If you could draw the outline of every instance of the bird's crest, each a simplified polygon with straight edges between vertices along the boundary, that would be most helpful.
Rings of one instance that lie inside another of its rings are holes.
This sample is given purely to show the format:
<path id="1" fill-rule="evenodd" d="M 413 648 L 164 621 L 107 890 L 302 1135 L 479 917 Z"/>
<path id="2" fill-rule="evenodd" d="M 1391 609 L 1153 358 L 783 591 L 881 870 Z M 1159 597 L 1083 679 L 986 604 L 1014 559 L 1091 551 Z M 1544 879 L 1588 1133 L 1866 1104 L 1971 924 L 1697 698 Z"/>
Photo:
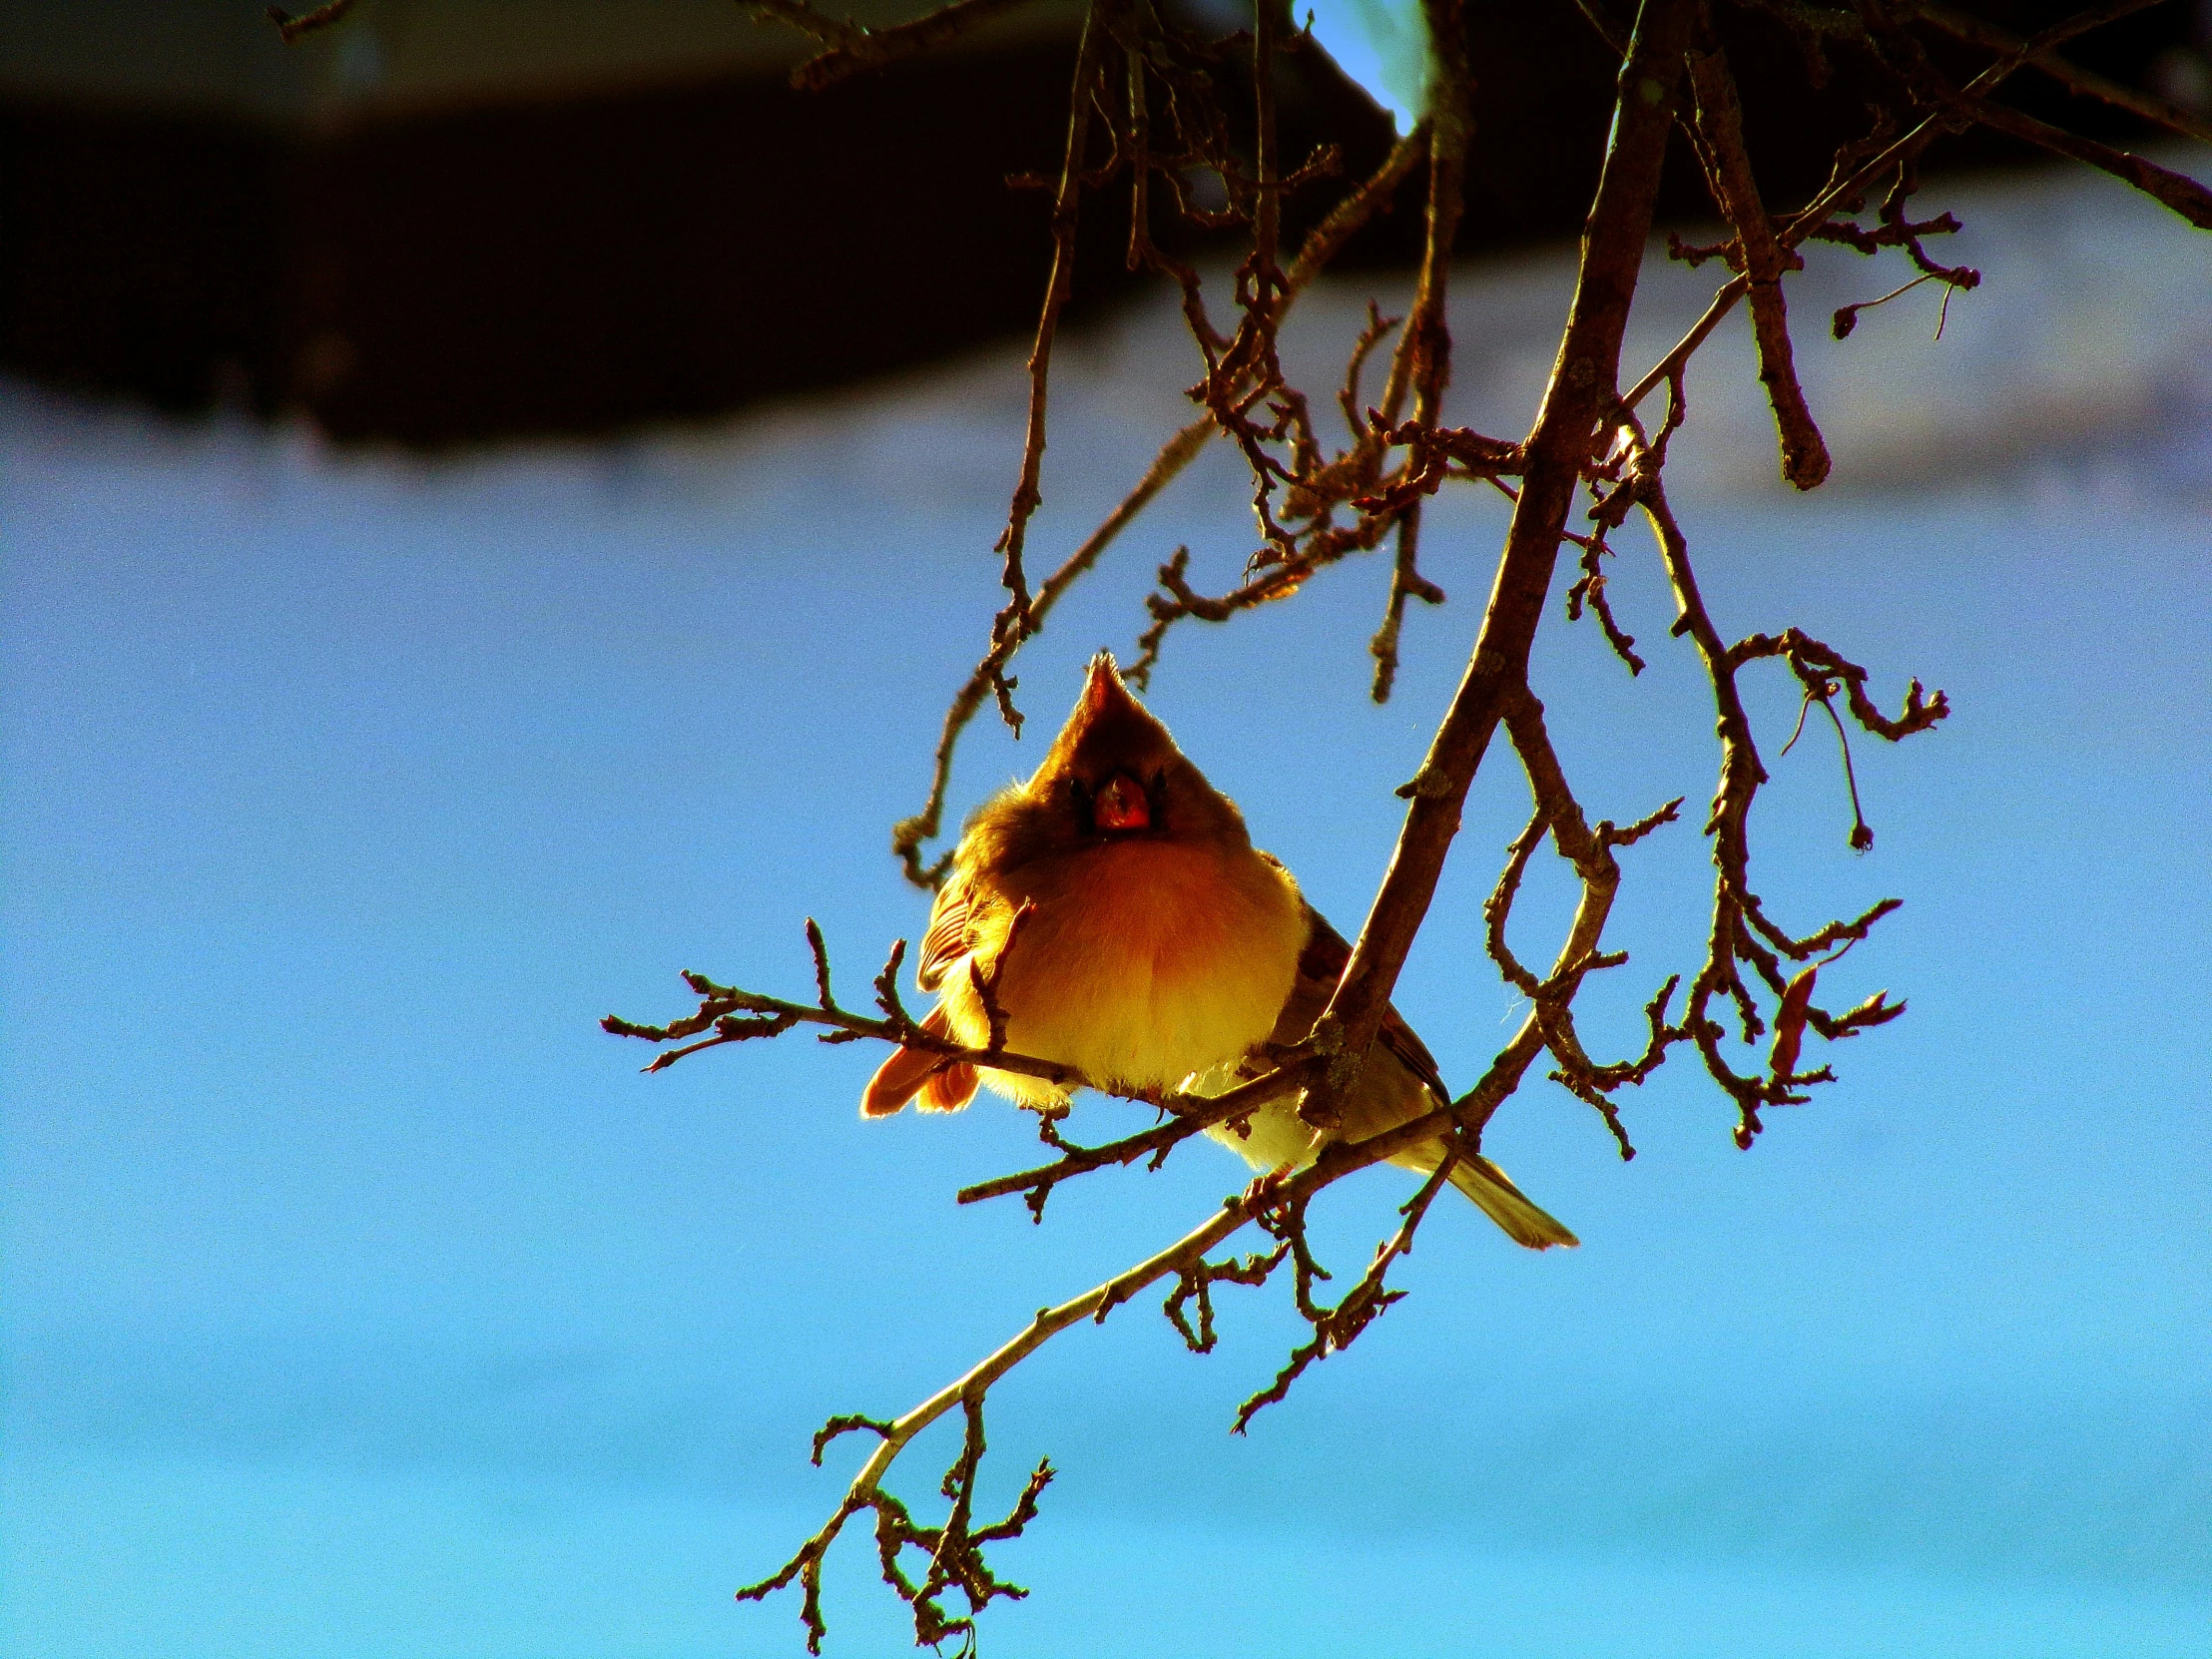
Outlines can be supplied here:
<path id="1" fill-rule="evenodd" d="M 1039 766 L 1036 779 L 1106 770 L 1100 763 L 1109 762 L 1150 770 L 1180 758 L 1180 752 L 1166 727 L 1137 701 L 1124 684 L 1111 652 L 1101 651 L 1091 660 L 1086 683 L 1069 718 Z"/>

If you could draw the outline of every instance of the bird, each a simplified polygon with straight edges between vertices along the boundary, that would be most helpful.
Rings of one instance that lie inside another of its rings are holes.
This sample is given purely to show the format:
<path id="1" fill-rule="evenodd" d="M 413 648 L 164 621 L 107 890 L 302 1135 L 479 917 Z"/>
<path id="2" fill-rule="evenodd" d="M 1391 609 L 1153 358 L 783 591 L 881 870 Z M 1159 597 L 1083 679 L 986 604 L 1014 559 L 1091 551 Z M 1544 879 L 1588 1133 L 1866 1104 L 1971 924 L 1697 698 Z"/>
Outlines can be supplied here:
<path id="1" fill-rule="evenodd" d="M 992 1005 L 1003 1021 L 1002 1050 L 1069 1065 L 1087 1079 L 1143 1096 L 1180 1088 L 1215 1095 L 1269 1068 L 1268 1047 L 1302 1041 L 1327 1005 L 1352 952 L 1278 858 L 1255 847 L 1241 812 L 1182 752 L 1165 726 L 1129 692 L 1109 652 L 1095 657 L 1073 711 L 1032 776 L 997 793 L 971 815 L 936 897 L 917 960 L 917 986 L 940 999 L 920 1024 L 928 1034 L 977 1050 L 991 1046 Z M 862 1093 L 862 1117 L 889 1117 L 917 1099 L 921 1111 L 961 1110 L 984 1084 L 1019 1104 L 1049 1112 L 1066 1106 L 1067 1090 L 1043 1078 L 954 1061 L 924 1046 L 901 1047 L 882 1064 Z M 1451 1102 L 1433 1057 L 1393 1006 L 1332 1135 L 1361 1141 Z M 1534 1250 L 1578 1244 L 1575 1235 L 1531 1201 L 1488 1158 L 1462 1151 L 1449 1179 L 1515 1242 Z M 1297 1114 L 1294 1093 L 1257 1107 L 1244 1124 L 1207 1130 L 1262 1171 L 1308 1166 L 1328 1142 Z M 1442 1137 L 1400 1152 L 1389 1162 L 1428 1176 L 1448 1150 Z"/>

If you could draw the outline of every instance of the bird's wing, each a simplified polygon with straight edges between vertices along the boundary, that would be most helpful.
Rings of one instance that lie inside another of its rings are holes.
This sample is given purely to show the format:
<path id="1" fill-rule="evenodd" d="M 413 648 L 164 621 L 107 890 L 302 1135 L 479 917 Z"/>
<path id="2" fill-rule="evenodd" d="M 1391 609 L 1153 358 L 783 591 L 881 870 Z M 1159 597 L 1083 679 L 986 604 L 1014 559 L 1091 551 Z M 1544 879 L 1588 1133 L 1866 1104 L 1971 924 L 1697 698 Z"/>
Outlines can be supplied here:
<path id="1" fill-rule="evenodd" d="M 925 992 L 936 990 L 947 969 L 973 949 L 974 894 L 964 871 L 955 871 L 938 891 L 921 945 L 916 975 L 919 988 Z"/>
<path id="2" fill-rule="evenodd" d="M 1450 1181 L 1517 1243 L 1536 1250 L 1578 1244 L 1575 1235 L 1525 1196 L 1494 1163 L 1476 1153 L 1464 1152 L 1454 1167 Z M 1299 959 L 1295 983 L 1271 1036 L 1277 1044 L 1292 1044 L 1306 1037 L 1327 1006 L 1352 954 L 1350 944 L 1308 903 L 1308 937 Z M 1435 1061 L 1409 1025 L 1392 1006 L 1387 1009 L 1378 1038 L 1381 1044 L 1439 1105 L 1451 1104 Z M 1391 1161 L 1427 1173 L 1450 1143 L 1440 1138 L 1401 1153 Z M 1251 1075 L 1265 1064 L 1256 1057 L 1245 1063 Z M 1416 1115 L 1420 1109 L 1405 1101 L 1397 1110 Z M 1388 1126 L 1386 1120 L 1371 1124 L 1368 1134 Z"/>
<path id="3" fill-rule="evenodd" d="M 1309 932 L 1299 960 L 1295 982 L 1272 1034 L 1273 1042 L 1288 1044 L 1304 1039 L 1327 1006 L 1352 954 L 1350 943 L 1309 903 L 1305 906 Z M 1387 1007 L 1379 1035 L 1380 1044 L 1405 1067 L 1442 1105 L 1451 1101 L 1433 1056 L 1394 1006 Z"/>

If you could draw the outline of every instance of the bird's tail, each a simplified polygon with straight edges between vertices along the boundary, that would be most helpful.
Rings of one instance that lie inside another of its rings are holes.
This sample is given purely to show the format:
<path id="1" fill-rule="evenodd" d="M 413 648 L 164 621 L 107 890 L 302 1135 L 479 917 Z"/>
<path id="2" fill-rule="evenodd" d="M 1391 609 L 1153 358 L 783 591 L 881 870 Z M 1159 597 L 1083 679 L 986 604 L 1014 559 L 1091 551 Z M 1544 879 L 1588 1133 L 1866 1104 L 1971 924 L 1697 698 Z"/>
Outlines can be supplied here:
<path id="1" fill-rule="evenodd" d="M 1472 1201 L 1516 1243 L 1539 1251 L 1555 1246 L 1575 1247 L 1580 1242 L 1572 1232 L 1526 1197 L 1495 1163 L 1479 1155 L 1461 1158 L 1452 1168 L 1450 1183 Z"/>
<path id="2" fill-rule="evenodd" d="M 864 1091 L 860 1111 L 865 1119 L 897 1114 L 918 1092 L 922 1111 L 947 1112 L 964 1109 L 974 1097 L 980 1080 L 977 1067 L 964 1063 L 951 1063 L 932 1049 L 902 1046 L 884 1061 Z M 938 1039 L 951 1039 L 954 1035 L 948 1015 L 942 1003 L 922 1021 L 922 1030 Z"/>

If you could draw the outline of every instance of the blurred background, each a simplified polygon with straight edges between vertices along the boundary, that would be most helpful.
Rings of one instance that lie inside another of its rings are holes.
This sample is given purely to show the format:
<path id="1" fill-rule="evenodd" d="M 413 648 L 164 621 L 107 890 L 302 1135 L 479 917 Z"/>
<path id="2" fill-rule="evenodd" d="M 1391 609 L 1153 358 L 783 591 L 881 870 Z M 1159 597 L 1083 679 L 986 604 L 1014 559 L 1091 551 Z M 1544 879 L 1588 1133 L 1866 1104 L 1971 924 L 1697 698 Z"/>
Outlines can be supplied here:
<path id="1" fill-rule="evenodd" d="M 1035 1159 L 1025 1122 L 1001 1107 L 862 1125 L 852 1109 L 873 1057 L 794 1039 L 699 1056 L 656 1078 L 595 1020 L 686 1012 L 678 969 L 804 994 L 806 915 L 822 921 L 848 1001 L 927 909 L 885 851 L 890 821 L 918 807 L 942 706 L 984 644 L 1018 446 L 1046 208 L 1002 176 L 1053 164 L 1075 12 L 1044 0 L 952 53 L 807 100 L 784 86 L 804 47 L 707 0 L 375 0 L 288 54 L 250 4 L 0 4 L 0 1005 L 1 1647 L 27 1657 L 639 1659 L 800 1651 L 796 1602 L 731 1603 L 830 1511 L 859 1448 L 805 1461 L 823 1416 L 904 1409 L 1052 1303 L 1183 1232 L 1247 1174 L 1213 1146 L 1062 1191 L 1043 1226 L 951 1191 Z M 1798 703 L 1779 672 L 1748 686 L 1774 778 L 1754 825 L 1762 892 L 1800 927 L 1895 893 L 1906 907 L 1831 972 L 1847 1001 L 1886 985 L 1912 1012 L 1828 1054 L 1843 1078 L 1741 1155 L 1715 1091 L 1676 1063 L 1629 1102 L 1630 1166 L 1585 1107 L 1538 1082 L 1501 1113 L 1489 1146 L 1584 1247 L 1519 1254 L 1470 1212 L 1437 1214 L 1403 1273 L 1413 1296 L 1236 1440 L 1223 1430 L 1303 1330 L 1269 1293 L 1223 1294 L 1221 1349 L 1194 1359 L 1145 1304 L 1066 1336 L 992 1396 L 992 1502 L 1048 1452 L 1063 1474 L 1003 1569 L 1035 1593 L 985 1616 L 985 1650 L 1043 1655 L 2196 1656 L 2212 1613 L 2207 1075 L 2212 580 L 2212 263 L 2198 234 L 2100 174 L 2046 172 L 1978 141 L 1940 155 L 1921 203 L 1957 213 L 1974 291 L 1914 290 L 1832 340 L 1822 318 L 1908 275 L 1827 246 L 1792 280 L 1805 382 L 1838 464 L 1814 497 L 1786 491 L 1740 317 L 1699 356 L 1671 485 L 1724 632 L 1803 626 L 1869 667 L 1886 706 L 1915 674 L 1957 706 L 1936 735 L 1854 753 L 1877 847 L 1856 856 L 1831 734 L 1777 757 Z M 1394 702 L 1365 696 L 1386 570 L 1351 563 L 1263 613 L 1172 637 L 1151 701 L 1340 926 L 1356 927 L 1387 857 L 1408 777 L 1465 661 L 1504 504 L 1442 497 L 1423 542 L 1450 605 L 1412 614 Z M 1549 367 L 1604 120 L 1605 61 L 1567 8 L 1475 4 L 1476 74 L 1500 111 L 1454 281 L 1454 420 L 1523 428 Z M 1713 787 L 1709 704 L 1644 544 L 1624 535 L 1611 594 L 1652 667 L 1633 683 L 1588 627 L 1552 618 L 1535 672 L 1586 806 L 1618 821 Z M 1074 546 L 1182 420 L 1197 367 L 1168 294 L 1129 281 L 1102 223 L 1058 364 L 1037 558 Z M 1095 648 L 1129 650 L 1153 567 L 1181 543 L 1209 589 L 1233 581 L 1252 535 L 1236 458 L 1210 451 L 1138 522 L 1022 660 L 1029 743 L 979 721 L 954 772 L 955 813 L 1033 763 Z M 1479 951 L 1479 908 L 1526 793 L 1491 767 L 1397 999 L 1462 1088 L 1517 1017 Z M 1633 956 L 1593 1001 L 1592 1042 L 1626 1051 L 1657 980 L 1695 963 L 1710 875 L 1694 815 L 1631 852 L 1612 939 Z M 1413 215 L 1400 210 L 1293 313 L 1292 374 L 1328 388 L 1372 298 L 1402 308 Z M 2203 96 L 2203 14 L 2156 5 L 2081 56 L 2176 103 Z M 900 1652 L 911 1633 L 857 1536 L 831 1561 L 830 1653 Z M 1319 52 L 1295 60 L 1291 119 L 1381 154 L 1391 114 Z M 1355 1269 L 1395 1220 L 1388 1172 L 1337 1188 L 1317 1219 L 1327 1261 Z M 1626 356 L 1649 362 L 1704 305 L 1713 277 L 1652 260 Z M 1852 88 L 1795 122 L 1780 77 L 1745 76 L 1785 192 Z M 1540 868 L 1516 920 L 1543 953 L 1571 895 Z M 921 1443 L 900 1490 L 923 1499 L 952 1447 Z M 1701 206 L 1678 169 L 1668 217 L 1695 233 Z M 1095 1101 L 1074 1123 L 1090 1139 L 1134 1125 Z"/>
<path id="2" fill-rule="evenodd" d="M 1049 192 L 1008 189 L 1008 175 L 1058 172 L 1081 4 L 1033 0 L 944 49 L 813 94 L 787 84 L 816 43 L 729 0 L 371 0 L 288 49 L 252 0 L 0 0 L 0 364 L 50 383 L 139 397 L 167 410 L 299 411 L 333 438 L 438 446 L 719 413 L 774 394 L 882 374 L 1031 324 L 1048 264 Z M 1481 85 L 1484 141 L 1470 164 L 1465 253 L 1578 234 L 1610 120 L 1612 60 L 1570 1 L 1469 0 L 1469 52 Z M 1722 12 L 1767 190 L 1795 200 L 1825 178 L 1838 137 L 1859 132 L 1883 87 L 1842 50 L 1816 93 L 1794 39 L 1757 9 Z M 2198 114 L 2212 101 L 2200 6 L 2167 0 L 2069 46 L 2080 66 Z M 1340 142 L 1349 180 L 1373 171 L 1392 140 L 1392 118 L 1323 50 L 1287 57 L 1279 93 L 1286 156 Z M 1316 0 L 1315 34 L 1390 99 L 1393 0 Z M 2023 109 L 2111 139 L 2140 130 L 2135 118 L 2024 74 L 2006 92 Z M 1119 238 L 1101 220 L 1081 246 L 1078 305 L 1105 306 L 1132 290 Z M 1418 193 L 1347 251 L 1349 267 L 1404 266 L 1418 253 Z M 1929 156 L 1936 170 L 2021 161 L 2019 144 L 1984 132 L 1941 139 Z M 1671 167 L 1662 217 L 1686 223 L 1710 212 L 1690 156 Z M 2060 0 L 1989 0 L 1978 11 L 2019 30 L 2067 13 Z M 1189 22 L 1227 32 L 1247 20 L 1236 0 L 1185 0 Z M 1285 204 L 1294 235 L 1335 200 L 1326 184 Z M 910 0 L 863 0 L 854 17 L 877 25 L 928 9 Z M 1937 36 L 1937 60 L 1977 68 L 1987 52 Z M 1240 121 L 1250 93 L 1230 74 L 1219 90 Z"/>

